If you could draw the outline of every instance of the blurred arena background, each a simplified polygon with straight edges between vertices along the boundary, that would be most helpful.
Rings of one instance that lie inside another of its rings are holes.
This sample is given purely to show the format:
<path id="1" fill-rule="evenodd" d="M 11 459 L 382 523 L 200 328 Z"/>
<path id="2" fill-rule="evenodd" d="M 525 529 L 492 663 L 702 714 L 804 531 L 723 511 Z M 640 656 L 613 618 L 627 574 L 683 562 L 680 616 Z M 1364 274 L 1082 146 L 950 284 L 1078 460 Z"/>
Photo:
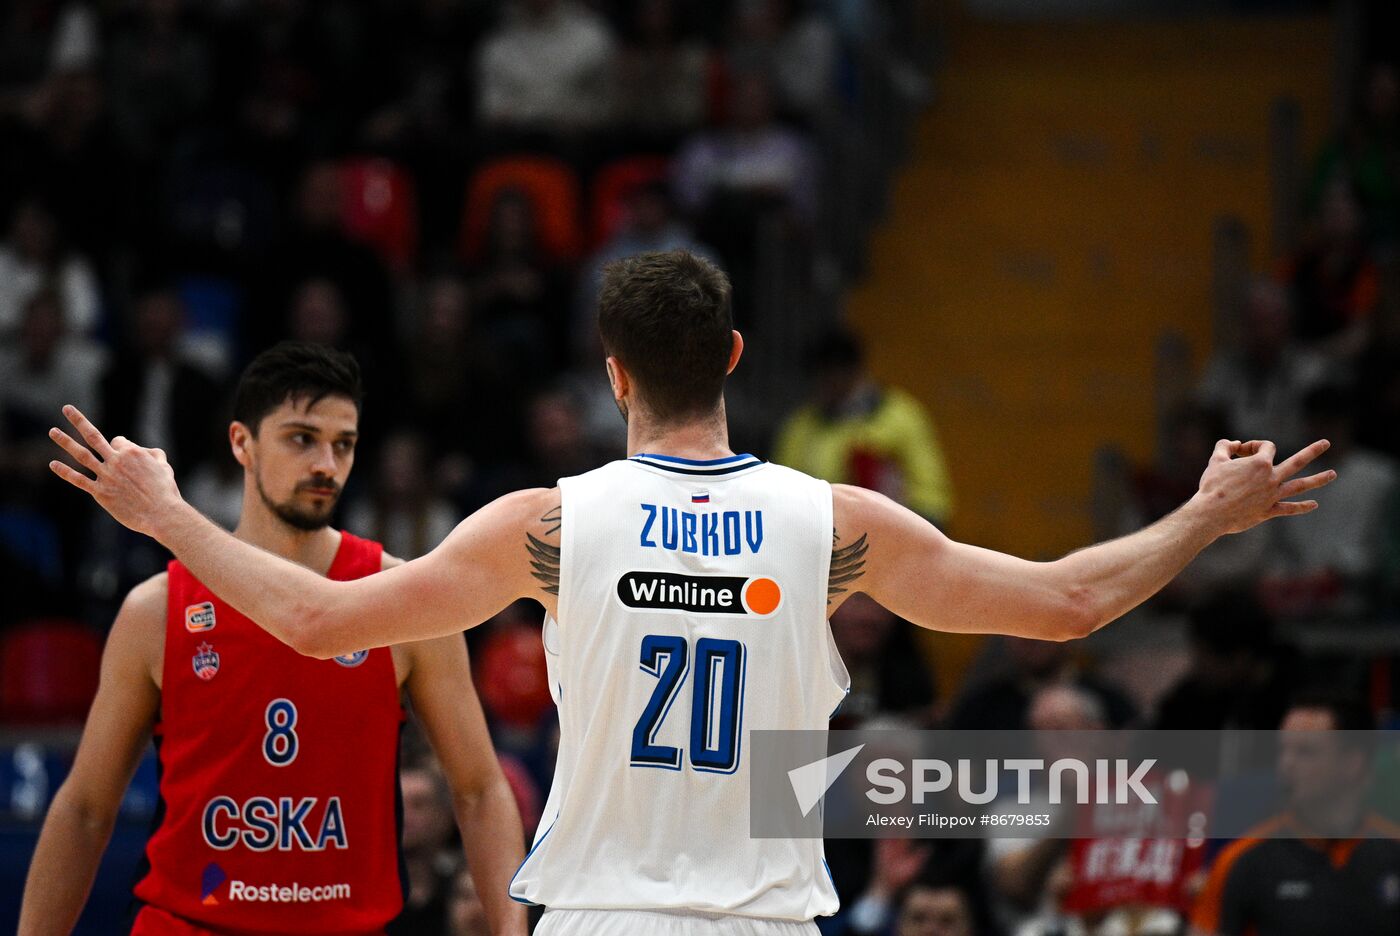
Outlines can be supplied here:
<path id="1" fill-rule="evenodd" d="M 870 602 L 850 601 L 833 626 L 856 683 L 840 724 L 1017 728 L 1060 710 L 1075 724 L 1274 728 L 1294 691 L 1320 684 L 1357 694 L 1383 723 L 1396 711 L 1400 562 L 1400 286 L 1394 251 L 1400 223 L 1400 35 L 1393 3 L 1266 0 L 519 0 L 10 0 L 0 13 L 0 928 L 12 926 L 38 825 L 65 769 L 94 688 L 104 634 L 122 594 L 166 561 L 154 544 L 127 534 L 49 474 L 46 429 L 75 401 L 107 431 L 167 449 L 187 497 L 226 524 L 237 518 L 242 476 L 226 450 L 227 390 L 244 361 L 276 339 L 293 336 L 353 350 L 368 372 L 364 435 L 340 523 L 407 558 L 432 548 L 462 515 L 505 491 L 554 481 L 625 453 L 592 324 L 593 289 L 604 261 L 644 250 L 688 248 L 720 260 L 736 284 L 736 317 L 750 345 L 729 397 L 735 448 L 894 495 L 962 540 L 1044 559 L 1155 520 L 1191 495 L 1215 438 L 1274 438 L 1281 451 L 1325 435 L 1339 476 L 1316 515 L 1218 543 L 1151 604 L 1085 642 L 1049 645 L 915 633 Z M 1026 891 L 1012 858 L 974 843 L 842 843 L 827 851 L 845 905 L 894 908 L 825 922 L 828 932 L 1085 932 L 1052 912 L 1057 877 Z M 493 732 L 532 833 L 553 764 L 554 727 L 534 607 L 516 606 L 468 636 Z M 404 758 L 408 865 L 455 936 L 481 931 L 447 849 L 455 831 L 422 746 L 409 731 Z M 115 933 L 156 803 L 154 754 L 134 783 L 80 932 Z M 915 880 L 968 909 L 968 930 L 907 929 L 893 915 Z"/>

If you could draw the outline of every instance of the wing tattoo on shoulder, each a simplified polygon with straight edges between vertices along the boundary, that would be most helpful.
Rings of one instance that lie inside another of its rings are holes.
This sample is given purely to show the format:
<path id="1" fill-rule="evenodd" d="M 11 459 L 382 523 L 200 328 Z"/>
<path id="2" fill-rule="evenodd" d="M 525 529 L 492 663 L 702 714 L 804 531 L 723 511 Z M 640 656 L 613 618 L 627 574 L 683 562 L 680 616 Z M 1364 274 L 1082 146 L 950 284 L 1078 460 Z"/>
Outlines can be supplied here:
<path id="1" fill-rule="evenodd" d="M 828 605 L 837 596 L 847 591 L 864 573 L 866 555 L 869 547 L 867 534 L 863 534 L 855 541 L 845 546 L 838 546 L 840 536 L 833 532 L 833 548 L 828 583 Z"/>
<path id="2" fill-rule="evenodd" d="M 532 574 L 543 592 L 557 596 L 559 592 L 561 554 L 560 546 L 551 544 L 527 530 L 526 535 L 526 548 L 530 558 Z M 558 534 L 562 525 L 562 504 L 553 508 L 538 519 L 543 526 L 543 535 L 549 537 Z"/>

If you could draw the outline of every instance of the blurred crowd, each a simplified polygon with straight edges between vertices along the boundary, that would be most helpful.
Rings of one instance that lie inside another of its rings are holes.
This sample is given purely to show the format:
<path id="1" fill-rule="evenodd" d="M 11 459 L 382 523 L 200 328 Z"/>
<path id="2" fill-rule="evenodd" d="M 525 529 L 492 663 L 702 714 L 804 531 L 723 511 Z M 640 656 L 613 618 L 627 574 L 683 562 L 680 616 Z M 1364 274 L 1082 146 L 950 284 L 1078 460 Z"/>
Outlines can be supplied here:
<path id="1" fill-rule="evenodd" d="M 831 172 L 862 133 L 861 104 L 881 92 L 913 100 L 926 91 L 920 71 L 893 51 L 905 4 L 815 0 L 612 0 L 417 0 L 411 3 L 338 0 L 116 0 L 104 3 L 22 0 L 4 7 L 0 49 L 0 379 L 0 542 L 18 598 L 1 612 L 11 620 L 58 612 L 101 623 L 123 591 L 158 567 L 163 557 L 101 524 L 46 477 L 44 431 L 61 401 L 75 402 L 108 430 L 165 449 L 196 506 L 227 524 L 237 516 L 241 480 L 224 441 L 228 389 L 245 360 L 280 337 L 324 342 L 357 354 L 368 388 L 359 471 L 347 492 L 346 521 L 403 556 L 435 546 L 458 517 L 507 490 L 555 481 L 623 453 L 625 434 L 604 384 L 593 316 L 596 285 L 607 261 L 646 250 L 690 249 L 722 262 L 734 279 L 741 327 L 755 324 L 764 243 L 796 249 L 803 270 L 830 269 Z M 782 412 L 752 420 L 744 444 L 765 449 Z"/>
<path id="2" fill-rule="evenodd" d="M 831 207 L 832 128 L 856 133 L 873 49 L 888 87 L 917 99 L 925 79 L 890 40 L 909 4 L 852 0 L 263 0 L 12 1 L 0 16 L 0 442 L 0 628 L 61 616 L 104 629 L 123 593 L 166 561 L 154 545 L 122 532 L 49 476 L 46 432 L 64 402 L 76 403 L 106 431 L 165 449 L 188 498 L 222 524 L 236 523 L 244 482 L 226 443 L 228 389 L 244 361 L 274 340 L 290 336 L 353 350 L 367 373 L 362 448 L 339 520 L 405 558 L 431 550 L 464 514 L 507 490 L 553 482 L 624 454 L 625 430 L 604 384 L 592 304 L 603 264 L 640 251 L 686 248 L 720 260 L 734 278 L 740 328 L 761 317 L 761 252 L 774 230 L 819 273 Z M 1400 227 L 1400 127 L 1395 66 L 1377 63 L 1346 128 L 1319 153 L 1304 201 L 1311 223 L 1296 253 L 1240 296 L 1238 321 L 1165 426 L 1158 460 L 1132 470 L 1117 522 L 1122 532 L 1160 517 L 1191 495 L 1216 438 L 1274 438 L 1282 454 L 1319 435 L 1333 442 L 1321 465 L 1339 470 L 1324 511 L 1213 546 L 1157 603 L 1189 619 L 1189 657 L 1165 695 L 1145 701 L 1065 643 L 997 640 L 956 697 L 937 684 L 911 626 L 858 595 L 831 622 L 854 685 L 835 727 L 1070 728 L 1278 728 L 1301 687 L 1323 676 L 1277 633 L 1286 619 L 1372 616 L 1395 609 L 1400 566 L 1400 284 L 1393 253 Z M 1066 912 L 1084 852 L 1056 842 L 830 842 L 830 867 L 846 907 L 824 932 L 908 936 L 1182 932 L 1203 878 L 1183 858 L 1169 899 L 1128 912 Z M 820 322 L 801 358 L 811 395 L 799 410 L 738 428 L 735 445 L 827 478 L 877 488 L 942 526 L 957 506 L 933 423 L 915 399 L 871 376 L 856 336 Z M 469 634 L 478 687 L 529 833 L 538 820 L 558 744 L 536 606 L 520 603 Z M 409 906 L 395 933 L 482 934 L 485 918 L 460 861 L 445 785 L 424 745 L 407 738 L 402 779 Z"/>
<path id="3" fill-rule="evenodd" d="M 1367 70 L 1358 104 L 1347 126 L 1317 153 L 1303 200 L 1306 222 L 1299 246 L 1274 270 L 1249 282 L 1236 298 L 1233 321 L 1187 394 L 1166 416 L 1157 462 L 1139 467 L 1130 479 L 1118 530 L 1131 530 L 1174 509 L 1196 487 L 1203 464 L 1217 438 L 1275 440 L 1280 459 L 1316 439 L 1327 438 L 1332 446 L 1316 465 L 1337 470 L 1339 479 L 1324 495 L 1328 509 L 1287 524 L 1269 524 L 1211 547 L 1160 599 L 1164 606 L 1186 607 L 1228 590 L 1250 591 L 1277 619 L 1368 619 L 1396 609 L 1400 592 L 1400 266 L 1397 262 L 1397 220 L 1400 216 L 1400 78 L 1393 62 L 1377 62 Z"/>

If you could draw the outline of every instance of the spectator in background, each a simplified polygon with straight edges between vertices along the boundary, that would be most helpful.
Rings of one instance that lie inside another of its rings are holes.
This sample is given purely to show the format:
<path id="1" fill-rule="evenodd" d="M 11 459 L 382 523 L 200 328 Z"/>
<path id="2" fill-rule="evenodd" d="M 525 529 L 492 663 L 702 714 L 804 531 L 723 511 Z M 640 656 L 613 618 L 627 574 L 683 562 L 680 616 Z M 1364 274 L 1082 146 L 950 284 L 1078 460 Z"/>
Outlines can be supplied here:
<path id="1" fill-rule="evenodd" d="M 566 309 L 567 287 L 559 271 L 546 262 L 540 243 L 536 206 L 526 193 L 513 187 L 501 190 L 492 205 L 483 259 L 471 283 L 471 302 L 480 327 L 500 354 L 507 373 L 557 374 L 564 360 L 567 346 Z"/>
<path id="2" fill-rule="evenodd" d="M 1153 465 L 1145 467 L 1135 473 L 1134 490 L 1138 516 L 1131 518 L 1132 529 L 1137 529 L 1174 511 L 1197 492 L 1201 462 L 1208 458 L 1217 440 L 1230 436 L 1230 429 L 1221 410 L 1193 403 L 1186 403 L 1166 416 L 1164 447 Z"/>
<path id="3" fill-rule="evenodd" d="M 528 449 L 530 459 L 515 487 L 554 486 L 560 478 L 575 476 L 599 466 L 601 460 L 590 448 L 583 430 L 581 416 L 574 400 L 565 392 L 549 391 L 536 396 L 529 406 L 527 415 Z"/>
<path id="4" fill-rule="evenodd" d="M 102 412 L 97 391 L 104 364 L 104 355 L 96 346 L 67 334 L 62 296 L 54 290 L 42 287 L 25 299 L 17 335 L 12 343 L 0 344 L 0 439 L 6 449 L 32 441 L 42 443 L 57 413 L 66 402 Z M 35 467 L 41 472 L 51 458 L 40 452 Z"/>
<path id="5" fill-rule="evenodd" d="M 833 637 L 851 678 L 850 692 L 836 715 L 833 727 L 854 729 L 878 714 L 891 714 L 907 718 L 921 727 L 930 727 L 934 719 L 935 687 L 927 665 L 913 639 L 913 628 L 863 593 L 855 593 L 840 607 L 830 620 Z"/>
<path id="6" fill-rule="evenodd" d="M 469 287 L 464 277 L 453 269 L 434 274 L 423 284 L 413 334 L 405 355 L 408 402 L 405 412 L 427 441 L 430 456 L 448 489 L 466 484 L 482 462 L 517 456 L 522 449 L 519 406 L 508 380 L 506 364 L 492 340 L 482 334 L 474 317 Z M 442 427 L 459 425 L 469 416 L 471 432 L 442 432 Z"/>
<path id="7" fill-rule="evenodd" d="M 399 777 L 402 806 L 402 862 L 407 874 L 408 891 L 403 911 L 386 929 L 388 936 L 424 936 L 447 933 L 449 929 L 449 909 L 456 887 L 454 858 L 446 849 L 455 829 L 447 782 L 433 764 L 423 764 L 402 769 Z"/>
<path id="8" fill-rule="evenodd" d="M 118 242 L 117 236 L 141 230 L 144 214 L 128 211 L 142 193 L 130 171 L 129 158 L 107 118 L 102 81 L 96 70 L 96 22 L 72 31 L 72 41 L 56 41 L 51 71 L 21 111 L 24 122 L 10 125 L 2 142 L 11 179 L 21 179 L 30 191 L 43 193 L 68 243 L 102 265 Z M 63 17 L 68 22 L 80 22 L 82 18 Z M 73 4 L 69 10 L 80 11 L 86 9 Z"/>
<path id="9" fill-rule="evenodd" d="M 974 927 L 974 918 L 967 893 L 956 886 L 916 883 L 906 891 L 900 905 L 894 936 L 977 936 L 982 931 Z"/>
<path id="10" fill-rule="evenodd" d="M 518 0 L 506 8 L 502 26 L 486 37 L 478 53 L 479 116 L 485 123 L 500 127 L 557 132 L 582 130 L 597 126 L 607 115 L 606 87 L 616 43 L 606 21 L 575 0 Z"/>
<path id="11" fill-rule="evenodd" d="M 190 503 L 204 515 L 228 530 L 233 530 L 236 526 L 243 507 L 243 481 L 241 468 L 236 461 L 217 451 L 210 460 L 194 471 L 187 484 L 182 484 Z"/>
<path id="12" fill-rule="evenodd" d="M 753 212 L 755 202 L 782 209 L 791 217 L 807 225 L 815 216 L 817 197 L 816 155 L 806 138 L 777 120 L 771 81 L 760 72 L 743 72 L 735 74 L 728 104 L 728 123 L 721 129 L 700 131 L 683 146 L 676 160 L 675 188 L 680 204 L 694 216 L 712 216 L 704 231 L 721 226 L 730 215 L 745 216 Z"/>
<path id="13" fill-rule="evenodd" d="M 1204 404 L 1225 413 L 1231 438 L 1273 440 L 1281 451 L 1294 451 L 1304 443 L 1300 404 L 1305 394 L 1325 379 L 1326 363 L 1321 357 L 1296 345 L 1288 291 L 1273 281 L 1261 278 L 1249 288 L 1242 313 L 1239 347 L 1219 349 L 1208 363 L 1197 388 L 1197 398 Z"/>
<path id="14" fill-rule="evenodd" d="M 1400 932 L 1400 828 L 1367 810 L 1374 758 L 1374 717 L 1361 702 L 1327 694 L 1306 694 L 1294 701 L 1283 721 L 1277 769 L 1285 790 L 1287 808 L 1255 833 L 1232 844 L 1219 853 L 1191 918 L 1196 936 L 1306 936 L 1337 931 L 1340 925 L 1349 936 L 1378 936 Z"/>
<path id="15" fill-rule="evenodd" d="M 1360 445 L 1395 459 L 1400 459 L 1400 263 L 1393 260 L 1383 269 L 1381 294 L 1376 313 L 1372 320 L 1369 339 L 1356 363 L 1357 440 Z"/>
<path id="16" fill-rule="evenodd" d="M 96 328 L 100 315 L 101 295 L 92 265 L 83 257 L 64 248 L 55 218 L 40 199 L 31 196 L 20 202 L 13 215 L 6 240 L 0 247 L 0 341 L 17 331 L 29 299 L 48 286 L 57 291 L 64 327 L 70 335 L 87 335 Z"/>
<path id="17" fill-rule="evenodd" d="M 1187 402 L 1167 416 L 1162 450 L 1154 464 L 1134 473 L 1132 502 L 1121 518 L 1115 535 L 1124 535 L 1164 516 L 1181 506 L 1194 495 L 1199 481 L 1200 465 L 1208 460 L 1217 440 L 1235 435 L 1219 409 Z M 1271 529 L 1255 529 L 1214 542 L 1154 598 L 1153 604 L 1161 608 L 1181 609 L 1196 604 L 1226 590 L 1252 587 L 1264 570 L 1273 541 Z"/>
<path id="18" fill-rule="evenodd" d="M 333 280 L 325 277 L 313 276 L 302 282 L 293 293 L 289 313 L 287 330 L 291 339 L 348 350 L 351 337 L 351 327 L 342 292 Z"/>
<path id="19" fill-rule="evenodd" d="M 834 483 L 854 484 L 885 494 L 937 524 L 947 524 L 952 510 L 952 495 L 943 456 L 932 422 L 921 404 L 903 390 L 879 384 L 867 369 L 862 345 L 855 335 L 844 329 L 834 329 L 818 342 L 811 359 L 815 384 L 813 401 L 790 416 L 778 434 L 774 460 Z"/>
<path id="20" fill-rule="evenodd" d="M 456 875 L 448 904 L 448 936 L 491 936 L 486 915 L 471 874 L 464 869 Z"/>
<path id="21" fill-rule="evenodd" d="M 1160 700 L 1154 727 L 1163 730 L 1190 729 L 1246 729 L 1269 730 L 1279 724 L 1297 679 L 1293 656 L 1275 643 L 1272 620 L 1252 596 L 1238 592 L 1218 597 L 1193 609 L 1189 621 L 1191 660 L 1188 671 Z"/>
<path id="22" fill-rule="evenodd" d="M 238 124 L 230 128 L 237 134 L 239 147 L 258 163 L 261 171 L 274 177 L 279 188 L 290 184 L 301 170 L 311 145 L 324 145 L 346 130 L 361 93 L 354 80 L 361 63 L 356 57 L 355 31 L 359 26 L 356 8 L 366 5 L 309 3 L 296 0 L 247 0 L 221 19 L 212 34 L 219 60 L 218 101 L 220 112 L 235 116 Z"/>
<path id="23" fill-rule="evenodd" d="M 672 141 L 703 122 L 707 104 L 709 53 L 703 44 L 683 35 L 678 19 L 676 0 L 640 0 L 634 6 L 629 34 L 615 61 L 609 95 L 612 105 L 612 120 L 621 129 L 639 139 L 659 142 Z"/>
<path id="24" fill-rule="evenodd" d="M 994 932 L 985 904 L 979 865 L 967 859 L 981 859 L 982 841 L 941 839 L 920 842 L 899 838 L 874 840 L 870 880 L 859 896 L 822 927 L 825 936 L 972 936 Z"/>
<path id="25" fill-rule="evenodd" d="M 1066 840 L 1060 834 L 1048 834 L 1042 838 L 991 838 L 986 843 L 987 872 L 999 920 L 1012 934 L 1052 934 L 1074 924 L 1061 913 L 1060 906 L 1074 879 Z M 1047 764 L 1064 757 L 1083 757 L 1086 753 L 1076 745 L 1077 737 L 1058 733 L 1097 731 L 1109 727 L 1108 716 L 1099 696 L 1072 684 L 1045 684 L 1028 697 L 1025 719 L 1017 724 L 999 723 L 996 728 L 1024 728 L 1043 733 L 1036 740 Z M 1062 833 L 1066 822 L 1071 821 L 1068 805 L 1051 805 L 1048 789 L 1040 786 L 1030 790 L 1030 804 L 999 802 L 998 811 L 1049 814 L 1051 823 Z"/>
<path id="26" fill-rule="evenodd" d="M 1365 323 L 1375 308 L 1378 286 L 1378 272 L 1367 237 L 1365 215 L 1351 178 L 1340 174 L 1329 180 L 1322 193 L 1313 230 L 1306 244 L 1289 263 L 1285 272 L 1298 313 L 1297 328 L 1298 336 L 1336 359 L 1353 357 L 1365 336 Z"/>
<path id="27" fill-rule="evenodd" d="M 1317 460 L 1318 470 L 1335 469 L 1338 475 L 1327 495 L 1330 511 L 1300 518 L 1296 527 L 1278 531 L 1279 566 L 1263 592 L 1279 612 L 1300 615 L 1319 613 L 1357 614 L 1365 610 L 1379 585 L 1388 525 L 1394 521 L 1400 489 L 1400 467 L 1391 458 L 1359 447 L 1355 441 L 1355 404 L 1351 394 L 1339 386 L 1326 386 L 1309 393 L 1303 405 L 1308 431 L 1331 441 L 1331 448 Z"/>
<path id="28" fill-rule="evenodd" d="M 460 222 L 463 173 L 468 165 L 462 154 L 470 145 L 470 127 L 463 117 L 475 111 L 475 75 L 470 53 L 491 23 L 494 4 L 476 0 L 414 0 L 408 3 L 378 4 L 370 13 L 367 41 L 373 51 L 357 64 L 364 96 L 371 102 L 357 135 L 371 151 L 392 156 L 407 167 L 414 180 L 423 243 L 446 244 L 456 235 Z"/>
<path id="29" fill-rule="evenodd" d="M 180 479 L 189 476 L 212 455 L 213 443 L 208 425 L 211 414 L 221 412 L 222 391 L 210 377 L 185 359 L 180 345 L 185 325 L 185 306 L 174 286 L 162 282 L 147 288 L 135 299 L 129 340 L 124 350 L 119 353 L 103 381 L 104 419 L 114 433 L 141 440 L 144 445 L 163 449 Z"/>
<path id="30" fill-rule="evenodd" d="M 835 90 L 835 77 L 839 50 L 835 31 L 828 21 L 813 13 L 802 13 L 798 0 L 739 0 L 734 9 L 732 36 L 726 52 L 729 65 L 737 71 L 758 71 L 772 75 L 780 109 L 784 112 L 809 121 L 818 119 Z"/>
<path id="31" fill-rule="evenodd" d="M 106 70 L 113 120 L 128 149 L 139 162 L 150 163 L 163 156 L 170 145 L 200 117 L 209 100 L 212 80 L 210 54 L 200 33 L 187 27 L 183 0 L 141 0 L 128 21 L 114 33 L 106 57 Z"/>
<path id="32" fill-rule="evenodd" d="M 1002 644 L 995 652 L 1010 664 L 1010 671 L 978 685 L 968 687 L 954 709 L 948 727 L 957 730 L 1022 730 L 1028 728 L 1032 701 L 1040 693 L 1052 687 L 1071 687 L 1094 699 L 1104 725 L 1111 728 L 1122 728 L 1134 721 L 1136 713 L 1132 704 L 1121 690 L 1078 667 L 1073 658 L 1069 643 L 1002 637 Z"/>
<path id="33" fill-rule="evenodd" d="M 0 553 L 25 575 L 40 573 L 14 588 L 4 581 L 6 601 L 15 605 L 10 613 L 38 610 L 45 613 L 74 601 L 71 586 L 85 547 L 89 513 L 58 494 L 45 476 L 53 452 L 44 450 L 48 429 L 64 403 L 84 400 L 101 412 L 97 390 L 105 360 L 104 352 L 83 340 L 66 336 L 60 295 L 50 289 L 41 289 L 27 300 L 17 343 L 0 346 L 0 515 L 4 515 L 4 530 L 0 532 Z M 40 581 L 56 593 L 42 596 L 33 591 Z M 46 600 L 45 606 L 30 608 L 29 598 Z"/>
<path id="34" fill-rule="evenodd" d="M 1362 97 L 1345 129 L 1322 149 L 1316 161 L 1307 206 L 1311 212 L 1316 210 L 1330 181 L 1340 175 L 1353 178 L 1373 235 L 1382 243 L 1392 243 L 1400 231 L 1400 80 L 1393 62 L 1376 62 L 1371 64 L 1362 92 Z"/>
<path id="35" fill-rule="evenodd" d="M 714 252 L 699 242 L 689 225 L 676 216 L 668 188 L 662 181 L 635 188 L 627 197 L 625 221 L 617 232 L 593 254 L 580 272 L 577 281 L 571 344 L 576 358 L 595 367 L 603 358 L 597 325 L 597 300 L 605 266 L 610 262 L 643 253 L 685 250 L 714 261 Z"/>
<path id="36" fill-rule="evenodd" d="M 400 430 L 386 439 L 380 452 L 373 492 L 354 503 L 348 509 L 346 525 L 361 535 L 380 541 L 390 553 L 405 559 L 417 558 L 437 546 L 454 528 L 459 518 L 454 507 L 435 490 L 430 479 L 425 440 L 415 432 Z"/>
<path id="37" fill-rule="evenodd" d="M 392 287 L 387 271 L 373 250 L 349 238 L 343 228 L 344 194 L 340 167 L 333 162 L 320 162 L 309 165 L 302 176 L 295 203 L 295 214 L 288 238 L 276 248 L 270 269 L 262 279 L 252 308 L 286 309 L 292 306 L 296 292 L 312 279 L 327 280 L 337 288 L 346 320 L 346 338 L 358 349 L 381 352 L 393 346 L 394 333 Z M 257 348 L 286 336 L 278 331 L 281 323 L 271 316 L 253 317 L 248 322 L 248 343 Z M 361 362 L 373 369 L 381 365 L 382 353 Z"/>
<path id="38" fill-rule="evenodd" d="M 351 353 L 359 360 L 368 386 L 402 387 L 398 372 L 398 361 L 393 352 L 395 345 L 376 344 L 373 338 L 356 329 L 345 291 L 335 279 L 322 275 L 312 275 L 297 285 L 291 296 L 284 338 L 323 345 Z M 387 394 L 367 397 L 362 409 L 362 431 L 372 439 L 382 438 L 384 429 L 393 423 L 393 409 L 398 403 Z M 363 447 L 361 453 L 372 451 L 372 447 Z"/>

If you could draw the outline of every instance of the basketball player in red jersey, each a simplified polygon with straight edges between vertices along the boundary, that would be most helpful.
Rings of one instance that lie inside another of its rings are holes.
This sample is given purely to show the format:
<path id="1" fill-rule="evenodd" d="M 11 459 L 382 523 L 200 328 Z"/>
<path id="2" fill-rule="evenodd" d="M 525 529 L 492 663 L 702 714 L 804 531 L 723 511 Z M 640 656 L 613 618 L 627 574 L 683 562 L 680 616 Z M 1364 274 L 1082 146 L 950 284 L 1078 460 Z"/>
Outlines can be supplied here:
<path id="1" fill-rule="evenodd" d="M 138 885 L 135 934 L 380 933 L 403 905 L 397 810 L 398 746 L 406 691 L 449 780 L 468 860 L 494 933 L 525 934 L 525 908 L 507 899 L 507 883 L 522 859 L 523 835 L 516 804 L 494 754 L 460 636 L 353 652 L 324 661 L 297 654 L 221 601 L 175 560 L 166 571 L 132 589 L 115 620 L 104 654 L 101 681 L 70 775 L 54 798 L 29 872 L 19 929 L 26 936 L 70 932 L 86 899 L 126 787 L 153 732 L 160 764 L 160 805 Z M 229 436 L 233 453 L 245 470 L 244 501 L 236 536 L 335 580 L 355 579 L 401 563 L 377 544 L 327 526 L 353 462 L 360 401 L 359 367 L 351 356 L 314 345 L 285 343 L 257 357 L 240 379 Z"/>

